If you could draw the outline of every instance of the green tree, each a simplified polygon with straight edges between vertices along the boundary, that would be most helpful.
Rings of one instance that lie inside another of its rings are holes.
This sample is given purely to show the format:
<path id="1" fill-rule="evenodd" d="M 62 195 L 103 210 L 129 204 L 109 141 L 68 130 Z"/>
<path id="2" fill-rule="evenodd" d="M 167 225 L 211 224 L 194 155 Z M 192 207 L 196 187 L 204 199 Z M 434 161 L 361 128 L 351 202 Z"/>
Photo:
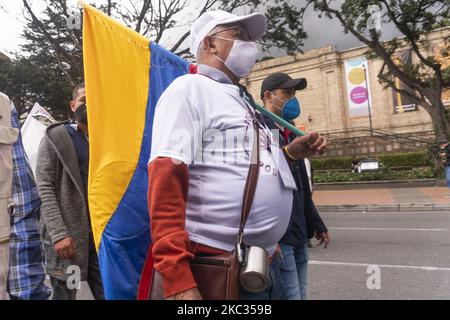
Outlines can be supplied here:
<path id="1" fill-rule="evenodd" d="M 449 14 L 450 6 L 448 0 L 441 1 L 431 0 L 350 0 L 339 1 L 327 0 L 308 0 L 307 7 L 312 5 L 315 11 L 331 19 L 338 19 L 344 28 L 345 33 L 350 33 L 369 48 L 368 57 L 381 59 L 384 63 L 378 75 L 379 82 L 387 88 L 391 88 L 407 96 L 429 113 L 434 124 L 437 140 L 450 139 L 450 119 L 449 112 L 443 104 L 442 95 L 444 89 L 450 87 L 450 68 L 434 56 L 427 54 L 423 48 L 428 46 L 425 34 L 437 29 L 449 26 Z M 382 28 L 376 28 L 373 18 L 380 19 L 381 24 L 392 23 L 401 33 L 403 37 L 393 39 L 389 41 L 382 41 Z M 406 48 L 410 49 L 418 61 L 408 65 L 395 63 L 395 53 Z M 450 55 L 450 38 L 446 37 L 444 47 L 440 55 L 446 57 Z M 394 81 L 397 77 L 412 90 L 402 90 L 397 88 Z"/>
<path id="2" fill-rule="evenodd" d="M 28 57 L 22 57 L 12 60 L 0 60 L 0 90 L 9 96 L 14 103 L 19 115 L 25 114 L 33 105 L 36 101 L 46 107 L 52 107 L 51 109 L 54 117 L 59 120 L 66 119 L 69 113 L 68 100 L 72 92 L 70 84 L 63 73 L 50 56 L 40 55 Z"/>
<path id="3" fill-rule="evenodd" d="M 171 51 L 185 58 L 190 58 L 187 42 L 189 31 L 179 34 L 177 39 L 171 42 L 170 47 L 164 40 L 165 33 L 181 26 L 187 26 L 203 13 L 209 10 L 220 9 L 229 12 L 241 12 L 245 8 L 248 13 L 265 8 L 268 21 L 268 33 L 261 43 L 265 51 L 274 46 L 284 49 L 287 53 L 291 53 L 300 51 L 306 36 L 301 23 L 302 11 L 289 1 L 276 0 L 272 1 L 260 0 L 206 0 L 200 1 L 178 0 L 130 0 L 124 1 L 106 0 L 96 7 L 106 14 L 118 19 L 131 28 L 165 47 Z M 25 61 L 42 63 L 40 67 L 32 66 L 30 70 L 37 73 L 36 78 L 42 80 L 42 85 L 47 86 L 48 90 L 40 89 L 29 83 L 25 86 L 34 93 L 26 96 L 23 110 L 30 107 L 36 97 L 45 100 L 52 113 L 67 114 L 67 101 L 71 95 L 61 98 L 60 102 L 53 99 L 61 92 L 67 93 L 69 88 L 83 80 L 82 48 L 82 33 L 80 28 L 70 28 L 66 22 L 73 16 L 67 0 L 45 0 L 45 9 L 39 15 L 30 0 L 22 0 L 26 19 L 26 28 L 24 32 L 26 43 L 23 47 L 22 54 L 16 58 L 25 67 Z M 12 64 L 17 68 L 10 82 L 19 80 L 27 82 L 28 78 L 18 76 L 17 72 L 31 73 L 27 70 L 21 70 L 16 62 Z M 4 86 L 0 80 L 0 88 Z M 19 87 L 24 84 L 14 84 Z M 52 84 L 45 84 L 46 80 Z M 60 85 L 55 85 L 58 80 Z M 60 89 L 61 84 L 65 89 Z"/>

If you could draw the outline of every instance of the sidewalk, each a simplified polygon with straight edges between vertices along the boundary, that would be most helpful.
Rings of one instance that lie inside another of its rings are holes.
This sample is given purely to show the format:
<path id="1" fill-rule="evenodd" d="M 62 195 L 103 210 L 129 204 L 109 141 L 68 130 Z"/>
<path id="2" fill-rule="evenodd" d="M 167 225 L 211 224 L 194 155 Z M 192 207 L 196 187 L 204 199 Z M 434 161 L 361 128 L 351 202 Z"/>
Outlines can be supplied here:
<path id="1" fill-rule="evenodd" d="M 408 210 L 447 211 L 450 213 L 450 198 L 445 195 L 450 194 L 450 190 L 446 187 L 422 187 L 400 188 L 390 187 L 392 188 L 378 188 L 372 189 L 355 187 L 355 189 L 343 190 L 318 190 L 314 192 L 313 196 L 315 203 L 319 210 L 331 211 L 352 210 L 350 211 L 387 210 L 399 211 Z"/>

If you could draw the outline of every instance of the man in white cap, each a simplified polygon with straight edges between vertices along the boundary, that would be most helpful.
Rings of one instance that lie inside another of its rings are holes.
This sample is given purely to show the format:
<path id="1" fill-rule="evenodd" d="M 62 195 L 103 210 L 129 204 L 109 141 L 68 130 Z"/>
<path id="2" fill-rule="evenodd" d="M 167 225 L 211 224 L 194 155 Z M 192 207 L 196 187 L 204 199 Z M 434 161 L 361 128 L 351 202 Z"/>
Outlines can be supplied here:
<path id="1" fill-rule="evenodd" d="M 149 191 L 148 195 L 153 247 L 154 268 L 161 274 L 165 299 L 202 299 L 190 267 L 190 261 L 195 254 L 214 255 L 234 250 L 241 215 L 242 197 L 249 167 L 253 133 L 253 120 L 258 118 L 245 98 L 242 87 L 238 87 L 239 81 L 250 73 L 255 63 L 258 50 L 255 42 L 266 33 L 266 20 L 264 15 L 257 13 L 245 16 L 238 16 L 222 11 L 212 11 L 203 14 L 191 27 L 191 52 L 198 60 L 198 73 L 183 76 L 175 80 L 162 95 L 156 106 L 149 164 Z M 284 154 L 271 143 L 276 140 L 264 124 L 259 122 L 260 130 L 261 168 L 253 202 L 245 229 L 245 244 L 265 248 L 272 257 L 272 263 L 277 263 L 276 247 L 287 228 L 291 214 L 294 183 Z M 301 158 L 324 152 L 327 143 L 315 132 L 295 140 L 283 152 L 289 152 L 290 157 Z M 241 288 L 241 299 L 283 299 L 279 275 L 272 274 L 270 284 L 266 290 L 260 293 L 251 293 Z"/>

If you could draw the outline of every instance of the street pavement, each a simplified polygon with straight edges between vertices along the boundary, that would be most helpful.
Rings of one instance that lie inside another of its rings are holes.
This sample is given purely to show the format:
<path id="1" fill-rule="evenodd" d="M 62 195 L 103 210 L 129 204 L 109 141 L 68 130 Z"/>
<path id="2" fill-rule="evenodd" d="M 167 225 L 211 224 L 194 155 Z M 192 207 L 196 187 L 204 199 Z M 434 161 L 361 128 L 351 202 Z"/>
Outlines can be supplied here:
<path id="1" fill-rule="evenodd" d="M 450 205 L 450 198 L 446 197 L 449 192 L 448 188 L 434 187 L 422 187 L 420 188 L 397 188 L 314 191 L 314 200 L 319 209 L 328 207 L 328 210 L 321 210 L 321 216 L 330 230 L 332 242 L 328 249 L 315 247 L 310 249 L 309 278 L 309 299 L 450 299 Z M 408 206 L 415 204 L 430 204 L 442 207 L 436 211 L 408 210 Z M 86 283 L 82 283 L 82 288 L 76 298 L 80 299 L 93 299 Z M 379 210 L 345 210 L 348 205 L 374 205 Z M 389 206 L 394 206 L 402 203 L 406 209 L 389 212 Z M 329 206 L 336 206 L 339 210 L 329 210 Z M 367 280 L 372 289 L 368 288 Z M 378 270 L 380 277 L 376 278 Z"/>
<path id="2" fill-rule="evenodd" d="M 310 249 L 309 253 L 310 257 L 308 283 L 309 283 L 308 293 L 311 300 L 321 300 L 392 299 L 396 300 L 419 299 L 450 299 L 450 212 L 324 212 L 320 214 L 330 230 L 332 242 L 328 248 L 316 247 Z M 86 283 L 82 283 L 82 288 L 78 295 L 78 299 L 93 299 Z M 376 265 L 380 272 L 379 290 L 373 276 L 373 271 L 368 275 L 368 266 Z M 370 284 L 374 284 L 373 289 L 368 289 L 367 282 L 372 275 Z"/>
<path id="3" fill-rule="evenodd" d="M 333 300 L 352 299 L 450 299 L 450 212 L 323 212 L 321 215 L 330 230 L 332 242 L 328 249 L 316 247 L 310 249 L 309 278 L 309 299 L 329 299 Z M 379 284 L 375 279 L 373 270 L 380 271 Z M 373 265 L 378 266 L 371 270 L 367 268 Z"/>
<path id="4" fill-rule="evenodd" d="M 450 194 L 450 189 L 443 187 L 422 187 L 400 188 L 381 188 L 377 189 L 367 188 L 361 188 L 355 187 L 355 189 L 349 190 L 316 190 L 313 195 L 316 206 L 363 205 L 394 205 L 403 204 L 407 205 L 414 204 L 423 204 L 450 205 L 450 197 L 446 197 Z"/>

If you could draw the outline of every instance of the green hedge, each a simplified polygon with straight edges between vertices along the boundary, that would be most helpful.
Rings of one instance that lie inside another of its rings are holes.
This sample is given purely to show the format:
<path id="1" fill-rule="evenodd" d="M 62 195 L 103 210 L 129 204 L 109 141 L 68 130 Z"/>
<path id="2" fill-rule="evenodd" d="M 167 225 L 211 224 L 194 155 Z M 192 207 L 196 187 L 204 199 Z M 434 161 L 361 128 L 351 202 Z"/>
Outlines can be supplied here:
<path id="1" fill-rule="evenodd" d="M 413 168 L 415 169 L 404 171 L 398 171 L 382 170 L 375 172 L 367 172 L 359 174 L 355 173 L 339 172 L 316 172 L 313 178 L 315 183 L 338 182 L 366 181 L 398 180 L 423 179 L 430 178 L 434 178 L 434 170 L 431 168 Z"/>
<path id="2" fill-rule="evenodd" d="M 428 157 L 427 152 L 414 152 L 412 153 L 389 154 L 383 155 L 375 156 L 369 156 L 372 158 L 378 159 L 384 167 L 397 167 L 401 166 L 420 167 L 431 165 Z M 352 158 L 348 157 L 341 157 L 339 158 L 333 158 L 313 159 L 311 162 L 314 170 L 333 170 L 346 169 L 351 170 L 352 166 Z M 359 157 L 363 159 L 365 157 Z"/>
<path id="3" fill-rule="evenodd" d="M 388 167 L 403 166 L 407 166 L 418 167 L 425 166 L 429 165 L 429 161 L 428 156 L 426 152 L 416 152 L 414 153 L 393 154 L 391 155 L 382 155 L 377 157 L 379 161 Z"/>
<path id="4" fill-rule="evenodd" d="M 326 170 L 345 169 L 350 169 L 351 171 L 352 165 L 352 158 L 344 157 L 340 158 L 333 158 L 315 159 L 311 160 L 311 164 L 314 170 Z"/>

